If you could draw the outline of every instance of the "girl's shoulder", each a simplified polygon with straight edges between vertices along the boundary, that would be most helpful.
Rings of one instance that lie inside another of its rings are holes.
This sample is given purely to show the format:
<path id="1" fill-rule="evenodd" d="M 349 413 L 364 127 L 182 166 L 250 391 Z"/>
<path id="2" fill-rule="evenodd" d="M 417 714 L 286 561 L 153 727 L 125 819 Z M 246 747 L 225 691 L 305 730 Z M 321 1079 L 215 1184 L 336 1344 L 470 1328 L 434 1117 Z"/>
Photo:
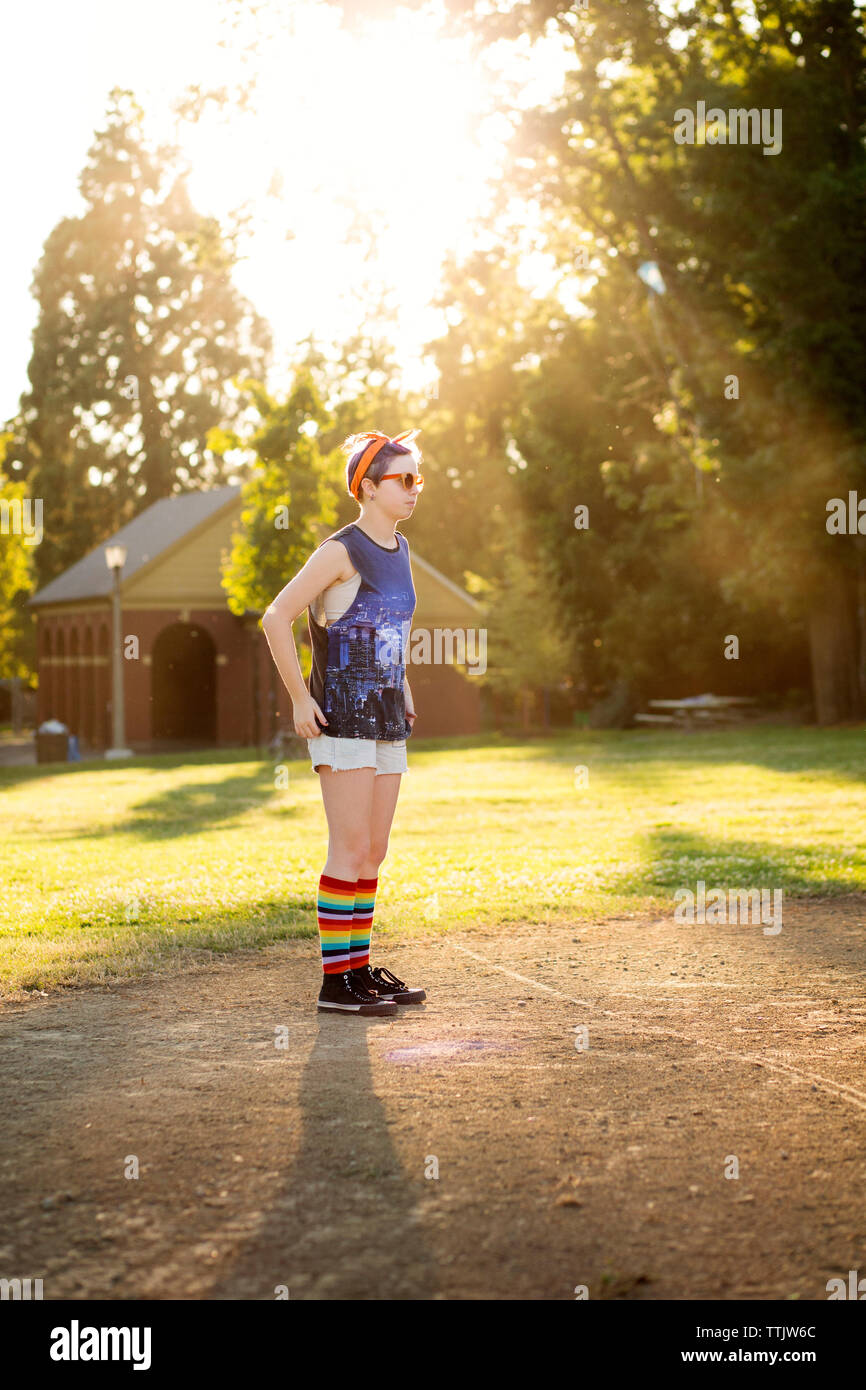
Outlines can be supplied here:
<path id="1" fill-rule="evenodd" d="M 334 552 L 338 547 L 344 559 L 344 563 L 337 581 L 345 581 L 352 577 L 357 571 L 353 561 L 352 529 L 351 525 L 342 528 L 320 542 L 314 553 L 318 554 L 327 546 Z"/>
<path id="2" fill-rule="evenodd" d="M 349 523 L 327 537 L 319 543 L 319 548 L 324 545 L 333 540 L 341 540 L 348 537 L 357 529 L 353 523 Z"/>

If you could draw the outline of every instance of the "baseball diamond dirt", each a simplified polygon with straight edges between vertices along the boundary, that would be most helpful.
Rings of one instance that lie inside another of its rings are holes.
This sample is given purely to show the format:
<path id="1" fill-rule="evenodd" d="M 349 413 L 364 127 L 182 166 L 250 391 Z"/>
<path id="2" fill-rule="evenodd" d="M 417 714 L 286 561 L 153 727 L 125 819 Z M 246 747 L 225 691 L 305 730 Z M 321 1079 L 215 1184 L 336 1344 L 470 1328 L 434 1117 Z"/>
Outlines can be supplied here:
<path id="1" fill-rule="evenodd" d="M 130 982 L 64 991 L 7 1007 L 2 1017 L 2 1275 L 42 1278 L 45 1299 L 274 1299 L 282 1286 L 292 1299 L 574 1299 L 584 1286 L 590 1299 L 826 1299 L 828 1281 L 866 1268 L 866 1062 L 862 898 L 788 901 L 783 931 L 630 918 L 585 924 L 556 934 L 519 926 L 381 942 L 378 959 L 429 991 L 426 1007 L 402 1010 L 397 1021 L 317 1015 L 314 1005 L 319 976 L 315 941 L 290 941 Z"/>

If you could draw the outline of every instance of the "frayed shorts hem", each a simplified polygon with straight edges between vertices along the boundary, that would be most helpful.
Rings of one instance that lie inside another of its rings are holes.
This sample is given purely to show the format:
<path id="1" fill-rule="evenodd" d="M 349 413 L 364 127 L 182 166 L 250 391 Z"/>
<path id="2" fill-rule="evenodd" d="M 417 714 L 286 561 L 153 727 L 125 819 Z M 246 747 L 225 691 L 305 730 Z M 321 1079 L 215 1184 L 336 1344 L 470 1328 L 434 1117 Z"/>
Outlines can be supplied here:
<path id="1" fill-rule="evenodd" d="M 322 765 L 331 767 L 333 771 L 352 770 L 370 767 L 378 774 L 408 773 L 406 740 L 394 741 L 367 739 L 339 738 L 323 734 L 307 740 L 314 772 Z"/>

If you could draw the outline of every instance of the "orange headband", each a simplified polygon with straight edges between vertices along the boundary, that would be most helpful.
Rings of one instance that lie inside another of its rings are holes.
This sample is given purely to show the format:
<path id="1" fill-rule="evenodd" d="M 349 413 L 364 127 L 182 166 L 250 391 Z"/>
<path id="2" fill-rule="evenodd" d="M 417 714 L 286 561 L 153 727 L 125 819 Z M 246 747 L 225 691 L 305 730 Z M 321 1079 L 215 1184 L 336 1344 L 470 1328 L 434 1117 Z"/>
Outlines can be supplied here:
<path id="1" fill-rule="evenodd" d="M 380 450 L 387 444 L 402 444 L 413 439 L 420 431 L 416 429 L 407 431 L 390 438 L 386 435 L 378 432 L 369 432 L 362 437 L 371 441 L 360 458 L 350 486 L 350 490 L 355 499 L 359 501 L 359 494 L 360 484 Z"/>

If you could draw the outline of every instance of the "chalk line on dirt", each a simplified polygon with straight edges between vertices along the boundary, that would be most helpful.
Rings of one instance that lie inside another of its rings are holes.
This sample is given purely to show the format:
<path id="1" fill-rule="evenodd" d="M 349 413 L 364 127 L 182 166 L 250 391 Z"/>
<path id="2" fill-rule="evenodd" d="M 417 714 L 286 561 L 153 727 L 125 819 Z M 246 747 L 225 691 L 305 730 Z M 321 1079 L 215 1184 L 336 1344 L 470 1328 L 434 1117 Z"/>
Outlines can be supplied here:
<path id="1" fill-rule="evenodd" d="M 671 1038 L 694 1046 L 711 1048 L 728 1059 L 751 1065 L 758 1065 L 789 1075 L 802 1082 L 807 1082 L 837 1098 L 845 1100 L 866 1112 L 866 1093 L 846 1083 L 836 1082 L 785 1063 L 769 1060 L 763 1056 L 735 1052 L 709 1040 L 690 1037 L 675 1031 L 651 1025 L 629 1023 L 633 1031 Z M 557 996 L 571 1003 L 590 1008 L 600 1006 L 567 995 L 562 991 L 507 968 L 449 940 L 448 944 L 455 950 L 471 957 L 491 969 Z M 644 1003 L 640 995 L 620 992 L 617 997 L 632 998 Z M 608 1017 L 614 1017 L 617 1011 L 603 1010 Z"/>

